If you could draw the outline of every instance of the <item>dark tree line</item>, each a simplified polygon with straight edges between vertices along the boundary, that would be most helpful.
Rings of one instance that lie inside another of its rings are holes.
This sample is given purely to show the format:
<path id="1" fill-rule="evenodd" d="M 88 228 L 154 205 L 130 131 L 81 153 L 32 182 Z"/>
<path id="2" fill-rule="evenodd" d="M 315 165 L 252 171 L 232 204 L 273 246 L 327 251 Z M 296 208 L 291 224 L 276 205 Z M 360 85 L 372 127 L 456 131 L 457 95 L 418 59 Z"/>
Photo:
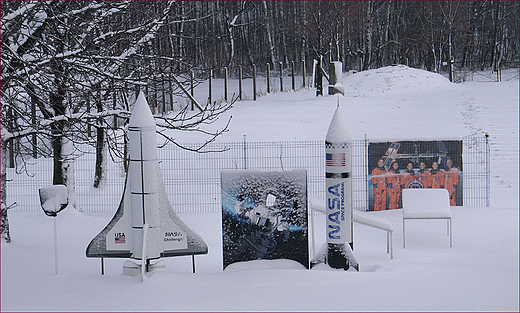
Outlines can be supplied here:
<path id="1" fill-rule="evenodd" d="M 178 9 L 190 19 L 201 19 L 198 23 L 179 23 L 163 36 L 176 39 L 165 52 L 184 59 L 185 63 L 179 63 L 180 68 L 185 65 L 203 69 L 210 69 L 270 63 L 274 65 L 282 62 L 287 67 L 292 60 L 298 65 L 303 60 L 311 60 L 323 55 L 325 60 L 340 60 L 350 69 L 366 69 L 399 63 L 434 71 L 441 71 L 442 62 L 448 62 L 451 56 L 457 66 L 478 69 L 499 65 L 504 66 L 518 66 L 519 47 L 519 3 L 515 1 L 218 1 L 198 2 L 187 1 Z"/>

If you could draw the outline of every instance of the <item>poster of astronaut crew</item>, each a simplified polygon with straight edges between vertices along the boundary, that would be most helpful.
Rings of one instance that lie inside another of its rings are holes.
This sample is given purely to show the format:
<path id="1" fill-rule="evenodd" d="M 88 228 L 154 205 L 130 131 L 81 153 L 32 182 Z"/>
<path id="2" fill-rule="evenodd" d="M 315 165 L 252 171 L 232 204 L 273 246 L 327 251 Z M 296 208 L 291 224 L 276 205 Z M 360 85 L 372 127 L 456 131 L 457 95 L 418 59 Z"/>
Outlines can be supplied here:
<path id="1" fill-rule="evenodd" d="M 449 193 L 451 206 L 463 206 L 462 177 L 462 140 L 443 140 L 441 141 L 409 141 L 387 142 L 370 142 L 369 147 L 368 169 L 369 179 L 368 183 L 369 201 L 369 211 L 377 211 L 397 209 L 402 207 L 401 193 L 404 188 L 442 188 L 447 189 Z"/>
<path id="2" fill-rule="evenodd" d="M 307 170 L 301 169 L 288 171 L 272 171 L 268 172 L 249 170 L 225 170 L 221 172 L 223 259 L 223 269 L 233 263 L 238 262 L 265 259 L 292 259 L 309 268 L 308 233 L 307 202 Z"/>

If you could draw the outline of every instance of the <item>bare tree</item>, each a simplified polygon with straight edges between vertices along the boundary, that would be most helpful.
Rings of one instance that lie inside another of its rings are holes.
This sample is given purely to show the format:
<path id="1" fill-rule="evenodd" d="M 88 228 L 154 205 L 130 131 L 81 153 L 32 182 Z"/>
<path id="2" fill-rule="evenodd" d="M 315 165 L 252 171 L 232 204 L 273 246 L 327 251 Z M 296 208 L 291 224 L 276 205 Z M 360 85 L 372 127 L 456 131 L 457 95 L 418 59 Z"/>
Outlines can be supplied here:
<path id="1" fill-rule="evenodd" d="M 142 2 L 101 2 L 93 1 L 71 2 L 44 2 L 22 1 L 18 2 L 2 2 L 2 34 L 1 41 L 2 75 L 1 79 L 2 127 L 1 145 L 2 149 L 2 220 L 8 207 L 4 198 L 7 185 L 5 153 L 8 147 L 17 155 L 17 167 L 22 170 L 27 157 L 37 148 L 39 154 L 52 156 L 54 161 L 53 184 L 64 184 L 68 187 L 69 205 L 75 206 L 74 187 L 74 158 L 79 154 L 78 145 L 94 142 L 87 136 L 89 127 L 98 128 L 98 148 L 106 143 L 113 154 L 123 156 L 120 142 L 125 130 L 125 122 L 114 128 L 114 116 L 123 121 L 128 119 L 130 114 L 128 105 L 129 91 L 123 87 L 130 85 L 139 88 L 154 87 L 155 79 L 167 77 L 159 72 L 143 80 L 141 62 L 150 69 L 158 69 L 163 63 L 170 63 L 170 68 L 180 58 L 164 57 L 153 47 L 176 3 L 172 1 L 156 3 L 152 6 Z M 230 103 L 203 106 L 198 105 L 201 110 L 197 113 L 184 110 L 175 115 L 156 114 L 162 134 L 170 141 L 175 142 L 174 138 L 168 137 L 163 129 L 172 129 L 203 132 L 211 141 L 227 128 L 212 132 L 206 132 L 203 126 L 214 121 L 220 114 L 230 108 Z M 124 96 L 126 107 L 115 108 L 112 104 L 117 90 Z M 91 112 L 87 99 L 94 99 L 97 112 Z M 9 239 L 8 228 L 2 227 L 2 236 Z M 183 83 L 170 73 L 179 82 L 178 89 Z M 34 135 L 37 141 L 31 140 Z"/>

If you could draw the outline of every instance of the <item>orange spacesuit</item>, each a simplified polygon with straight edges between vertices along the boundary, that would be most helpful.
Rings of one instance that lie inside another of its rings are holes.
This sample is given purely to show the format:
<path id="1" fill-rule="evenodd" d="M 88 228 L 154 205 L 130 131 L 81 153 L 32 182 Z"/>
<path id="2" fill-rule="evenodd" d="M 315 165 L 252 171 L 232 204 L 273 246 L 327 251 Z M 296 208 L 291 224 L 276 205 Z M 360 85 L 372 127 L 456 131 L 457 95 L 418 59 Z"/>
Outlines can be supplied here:
<path id="1" fill-rule="evenodd" d="M 417 179 L 423 186 L 423 188 L 432 188 L 431 174 L 430 170 L 426 169 L 425 163 L 421 161 L 420 165 L 420 169 L 417 174 Z"/>
<path id="2" fill-rule="evenodd" d="M 374 211 L 386 210 L 386 174 L 387 172 L 383 165 L 384 165 L 384 162 L 381 158 L 378 162 L 378 166 L 371 171 L 371 181 L 373 185 L 374 196 L 375 198 L 374 207 Z"/>
<path id="3" fill-rule="evenodd" d="M 400 180 L 401 176 L 398 168 L 398 164 L 394 162 L 391 169 L 388 171 L 386 179 L 387 188 L 387 192 L 389 196 L 389 204 L 388 209 L 391 210 L 399 208 L 399 200 L 401 192 L 401 187 Z"/>
<path id="4" fill-rule="evenodd" d="M 431 174 L 432 188 L 439 189 L 444 187 L 445 182 L 445 178 L 444 171 L 438 168 L 438 166 L 437 162 L 433 162 L 432 167 Z"/>
<path id="5" fill-rule="evenodd" d="M 448 190 L 450 198 L 450 205 L 452 206 L 456 206 L 456 199 L 455 199 L 457 191 L 457 186 L 460 180 L 459 174 L 459 170 L 457 168 L 453 167 L 453 163 L 449 158 L 445 164 L 449 167 L 448 168 L 445 172 L 445 183 L 444 187 Z"/>
<path id="6" fill-rule="evenodd" d="M 406 189 L 410 188 L 410 184 L 416 179 L 415 171 L 413 169 L 413 165 L 412 163 L 408 163 L 407 166 L 407 170 L 406 170 L 401 174 L 401 178 L 400 181 L 402 189 Z"/>

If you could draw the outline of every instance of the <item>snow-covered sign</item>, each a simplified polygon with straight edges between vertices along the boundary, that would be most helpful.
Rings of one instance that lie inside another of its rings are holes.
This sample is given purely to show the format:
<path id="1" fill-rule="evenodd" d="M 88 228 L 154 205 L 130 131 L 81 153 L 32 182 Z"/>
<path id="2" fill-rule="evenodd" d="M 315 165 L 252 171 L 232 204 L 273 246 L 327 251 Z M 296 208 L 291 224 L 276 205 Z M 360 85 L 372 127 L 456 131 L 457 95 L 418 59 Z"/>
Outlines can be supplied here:
<path id="1" fill-rule="evenodd" d="M 250 170 L 227 170 L 221 172 L 222 188 L 222 212 L 223 256 L 224 268 L 233 263 L 237 262 L 264 259 L 291 259 L 301 263 L 308 269 L 309 265 L 307 205 L 307 172 L 304 168 L 299 170 L 266 172 Z"/>
<path id="2" fill-rule="evenodd" d="M 68 203 L 67 189 L 65 185 L 51 185 L 39 189 L 40 201 L 42 207 L 45 214 L 52 217 L 56 217 L 58 213 L 67 207 Z"/>

